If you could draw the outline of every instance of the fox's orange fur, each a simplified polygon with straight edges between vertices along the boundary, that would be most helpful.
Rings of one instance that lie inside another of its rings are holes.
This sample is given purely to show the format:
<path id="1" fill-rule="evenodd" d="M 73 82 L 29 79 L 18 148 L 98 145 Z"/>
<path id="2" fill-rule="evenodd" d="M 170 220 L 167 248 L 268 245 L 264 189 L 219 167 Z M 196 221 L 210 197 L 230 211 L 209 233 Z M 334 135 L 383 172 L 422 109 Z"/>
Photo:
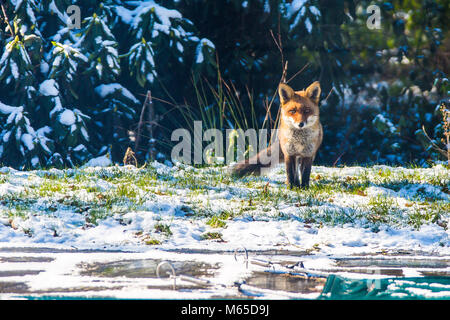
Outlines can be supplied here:
<path id="1" fill-rule="evenodd" d="M 286 165 L 287 183 L 290 187 L 308 187 L 312 164 L 316 155 L 317 151 L 321 144 L 323 136 L 323 131 L 319 116 L 319 101 L 321 90 L 319 82 L 315 81 L 305 91 L 295 91 L 286 84 L 280 84 L 278 89 L 281 105 L 281 117 L 278 138 L 279 136 L 280 160 L 284 159 Z M 243 161 L 235 165 L 233 171 L 236 175 L 241 176 L 250 173 L 257 173 L 261 167 L 264 167 L 259 160 L 262 155 L 268 156 L 272 153 L 275 146 L 271 146 L 255 156 L 258 159 Z"/>

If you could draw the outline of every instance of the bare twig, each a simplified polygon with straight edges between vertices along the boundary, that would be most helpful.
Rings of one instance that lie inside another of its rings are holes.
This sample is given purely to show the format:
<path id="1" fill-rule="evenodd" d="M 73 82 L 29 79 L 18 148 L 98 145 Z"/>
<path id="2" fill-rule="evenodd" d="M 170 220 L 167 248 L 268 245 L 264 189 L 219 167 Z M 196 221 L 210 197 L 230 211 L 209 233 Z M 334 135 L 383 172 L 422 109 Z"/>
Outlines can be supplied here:
<path id="1" fill-rule="evenodd" d="M 154 128 L 153 124 L 155 121 L 155 117 L 152 98 L 151 91 L 148 91 L 148 108 L 149 106 L 148 115 L 148 120 L 147 127 L 149 134 L 149 155 L 151 160 L 155 160 L 155 147 L 154 134 L 153 128 Z"/>
<path id="2" fill-rule="evenodd" d="M 325 103 L 326 102 L 333 91 L 334 89 L 334 87 L 332 87 L 327 96 L 323 101 L 322 103 Z"/>
<path id="3" fill-rule="evenodd" d="M 347 151 L 345 151 L 341 153 L 334 162 L 332 166 L 335 167 L 338 162 L 341 158 L 346 152 Z"/>
<path id="4" fill-rule="evenodd" d="M 145 99 L 141 112 L 138 126 L 134 149 L 137 151 L 139 148 L 140 141 L 142 134 L 142 126 L 144 122 L 144 117 L 145 111 L 148 106 L 149 109 L 149 116 L 150 118 L 148 124 L 149 122 L 148 129 L 149 127 L 150 140 L 154 139 L 153 138 L 153 132 L 152 127 L 153 118 L 154 114 L 153 113 L 151 92 L 147 91 L 146 99 Z"/>
<path id="5" fill-rule="evenodd" d="M 272 38 L 275 43 L 277 47 L 280 52 L 281 58 L 281 65 L 283 69 L 285 67 L 284 58 L 283 49 L 282 45 L 281 36 L 280 32 L 278 32 L 278 41 L 275 37 L 272 30 L 270 30 L 270 35 L 271 33 Z"/>
<path id="6" fill-rule="evenodd" d="M 284 56 L 280 29 L 280 25 L 279 23 L 278 30 L 278 41 L 275 37 L 272 30 L 270 30 L 270 33 L 277 47 L 280 52 L 282 68 L 282 73 L 281 78 L 278 85 L 282 83 L 286 83 L 287 69 L 288 65 L 288 61 L 284 62 Z M 277 94 L 278 89 L 277 91 L 276 89 L 266 109 L 266 114 L 262 127 L 264 127 L 266 123 L 269 118 L 271 108 Z M 280 110 L 278 110 L 277 115 L 277 117 L 275 121 L 275 125 L 274 129 L 277 129 L 279 124 L 280 116 Z M 274 137 L 274 135 L 276 131 L 274 130 L 271 134 L 269 144 L 271 144 Z M 301 72 L 301 71 L 297 73 L 297 74 Z"/>
<path id="7" fill-rule="evenodd" d="M 154 100 L 170 105 L 175 107 L 176 106 L 178 105 L 176 104 L 171 102 L 163 99 L 162 98 L 158 98 L 152 95 L 152 100 Z M 147 94 L 143 94 L 140 93 L 136 94 L 144 97 L 147 97 Z"/>
<path id="8" fill-rule="evenodd" d="M 15 38 L 15 34 L 13 29 L 11 25 L 5 9 L 5 7 L 4 0 L 0 0 L 0 5 L 3 13 L 4 19 L 8 25 L 9 27 L 9 29 L 13 38 Z"/>
<path id="9" fill-rule="evenodd" d="M 290 78 L 285 82 L 288 83 L 296 77 L 301 73 L 303 72 L 305 68 L 306 68 L 310 65 L 309 61 L 304 67 L 297 72 Z"/>
<path id="10" fill-rule="evenodd" d="M 426 131 L 424 126 L 422 126 L 422 129 L 427 139 L 430 141 L 431 145 L 433 148 L 434 149 L 440 153 L 445 157 L 449 156 L 448 155 L 446 151 L 442 149 L 436 144 L 433 141 L 429 136 Z"/>
<path id="11" fill-rule="evenodd" d="M 148 92 L 142 108 L 138 125 L 137 132 L 134 149 L 137 150 L 138 150 L 140 141 L 142 125 L 144 118 L 145 109 L 147 105 L 148 94 Z"/>

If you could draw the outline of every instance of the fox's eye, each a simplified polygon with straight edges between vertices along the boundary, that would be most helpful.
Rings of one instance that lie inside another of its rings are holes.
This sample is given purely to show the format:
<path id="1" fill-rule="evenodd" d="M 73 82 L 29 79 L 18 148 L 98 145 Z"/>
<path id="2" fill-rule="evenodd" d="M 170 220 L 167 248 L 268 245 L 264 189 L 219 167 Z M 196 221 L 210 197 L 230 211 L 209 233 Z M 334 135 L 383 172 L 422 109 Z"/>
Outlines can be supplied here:
<path id="1" fill-rule="evenodd" d="M 293 115 L 294 114 L 296 113 L 296 110 L 294 109 L 290 110 L 289 109 L 289 113 Z"/>
<path id="2" fill-rule="evenodd" d="M 311 111 L 311 109 L 309 108 L 307 108 L 303 111 L 306 113 L 310 113 Z"/>

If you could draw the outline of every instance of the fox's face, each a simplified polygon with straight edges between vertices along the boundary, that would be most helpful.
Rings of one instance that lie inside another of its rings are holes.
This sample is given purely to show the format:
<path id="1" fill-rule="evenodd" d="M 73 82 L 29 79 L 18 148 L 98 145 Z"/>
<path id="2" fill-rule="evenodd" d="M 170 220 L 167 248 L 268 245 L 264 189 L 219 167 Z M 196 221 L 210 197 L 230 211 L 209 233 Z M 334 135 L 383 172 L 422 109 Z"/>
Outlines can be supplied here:
<path id="1" fill-rule="evenodd" d="M 314 125 L 319 119 L 319 109 L 318 105 L 321 91 L 319 82 L 316 81 L 303 91 L 294 91 L 292 88 L 285 84 L 280 84 L 279 93 L 281 104 L 281 115 L 283 123 L 293 128 L 302 129 Z"/>

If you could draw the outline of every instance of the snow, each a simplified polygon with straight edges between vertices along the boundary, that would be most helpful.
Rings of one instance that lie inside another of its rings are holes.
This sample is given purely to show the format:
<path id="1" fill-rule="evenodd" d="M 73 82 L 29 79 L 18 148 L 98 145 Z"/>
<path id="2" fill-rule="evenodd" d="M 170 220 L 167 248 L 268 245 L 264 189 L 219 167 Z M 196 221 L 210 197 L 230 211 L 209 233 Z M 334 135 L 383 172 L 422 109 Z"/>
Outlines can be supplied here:
<path id="1" fill-rule="evenodd" d="M 15 114 L 22 113 L 23 111 L 23 107 L 15 107 L 4 104 L 1 101 L 0 104 L 0 112 L 6 115 L 7 114 Z M 9 123 L 9 121 L 6 122 Z"/>
<path id="2" fill-rule="evenodd" d="M 18 80 L 19 78 L 19 70 L 17 65 L 12 59 L 10 62 L 10 67 L 11 73 L 14 78 L 14 79 Z"/>
<path id="3" fill-rule="evenodd" d="M 57 43 L 57 44 L 53 50 L 54 55 L 58 54 L 62 54 L 69 59 L 69 63 L 70 62 L 73 69 L 75 69 L 76 65 L 76 64 L 71 57 L 72 56 L 79 59 L 85 61 L 83 62 L 87 62 L 90 60 L 78 50 L 67 44 L 65 44 Z M 53 67 L 57 67 L 61 63 L 62 55 L 58 55 L 55 59 L 53 63 Z"/>
<path id="4" fill-rule="evenodd" d="M 391 134 L 396 132 L 396 128 L 395 127 L 390 120 L 385 118 L 382 114 L 379 114 L 373 119 L 372 123 L 375 124 L 378 122 L 386 126 Z"/>
<path id="5" fill-rule="evenodd" d="M 61 105 L 61 100 L 59 96 L 57 96 L 53 98 L 52 99 L 55 105 L 54 107 L 49 113 L 50 118 L 52 118 L 54 113 L 57 113 L 63 110 L 62 103 Z"/>
<path id="6" fill-rule="evenodd" d="M 10 131 L 6 132 L 3 136 L 3 139 L 2 139 L 4 143 L 7 143 L 9 140 L 9 136 L 10 138 L 11 132 Z"/>
<path id="7" fill-rule="evenodd" d="M 25 146 L 26 146 L 29 151 L 32 151 L 34 148 L 33 137 L 32 135 L 28 133 L 24 133 L 21 138 L 21 140 Z"/>
<path id="8" fill-rule="evenodd" d="M 311 6 L 310 5 L 309 10 L 313 15 L 317 16 L 321 16 L 321 13 L 319 9 L 315 6 Z"/>
<path id="9" fill-rule="evenodd" d="M 287 9 L 286 14 L 288 18 L 290 18 L 299 10 L 305 5 L 308 0 L 295 0 L 291 2 L 293 3 L 287 4 Z"/>
<path id="10" fill-rule="evenodd" d="M 40 64 L 40 70 L 42 74 L 47 74 L 49 70 L 50 67 L 49 66 L 47 62 L 43 60 L 42 60 Z"/>
<path id="11" fill-rule="evenodd" d="M 39 165 L 39 158 L 36 156 L 32 158 L 31 160 L 31 164 L 34 168 L 35 167 Z"/>
<path id="12" fill-rule="evenodd" d="M 86 127 L 81 127 L 81 132 L 85 140 L 87 141 L 89 140 L 89 136 L 86 129 L 84 128 Z"/>
<path id="13" fill-rule="evenodd" d="M 264 7 L 264 12 L 266 13 L 270 13 L 270 5 L 269 0 L 265 0 Z"/>
<path id="14" fill-rule="evenodd" d="M 10 55 L 12 50 L 13 44 L 13 42 L 9 42 L 6 46 L 5 50 L 1 58 L 0 59 L 0 65 L 4 64 L 4 63 L 6 60 Z M 3 73 L 3 70 L 2 71 Z"/>
<path id="15" fill-rule="evenodd" d="M 311 34 L 312 29 L 312 25 L 310 20 L 311 19 L 307 18 L 305 20 L 305 26 L 309 34 L 310 32 Z"/>
<path id="16" fill-rule="evenodd" d="M 301 19 L 304 15 L 306 11 L 305 7 L 302 7 L 298 14 L 297 15 L 294 21 L 291 25 L 290 27 L 291 29 L 297 26 Z"/>
<path id="17" fill-rule="evenodd" d="M 45 96 L 58 96 L 59 92 L 58 87 L 58 85 L 54 79 L 48 79 L 41 83 L 39 89 L 40 93 Z"/>
<path id="18" fill-rule="evenodd" d="M 199 41 L 199 42 L 196 49 L 196 63 L 199 64 L 203 62 L 204 61 L 203 48 L 204 47 L 208 47 L 212 49 L 216 49 L 215 48 L 214 44 L 208 39 L 204 38 Z"/>
<path id="19" fill-rule="evenodd" d="M 129 10 L 124 7 L 120 6 L 115 7 L 117 13 L 121 20 L 127 24 L 131 25 L 134 29 L 138 29 L 138 25 L 142 20 L 142 16 L 149 12 L 150 10 L 154 10 L 154 13 L 158 20 L 154 25 L 154 28 L 167 34 L 172 30 L 177 34 L 180 34 L 180 30 L 175 29 L 171 28 L 171 19 L 181 19 L 182 17 L 181 13 L 176 10 L 168 9 L 157 4 L 153 1 L 129 1 L 128 4 L 137 6 L 134 10 Z M 138 33 L 136 36 L 138 39 L 142 37 L 142 34 Z"/>
<path id="20" fill-rule="evenodd" d="M 75 124 L 76 120 L 75 115 L 73 111 L 68 109 L 65 109 L 58 117 L 60 123 L 67 126 L 71 126 Z"/>
<path id="21" fill-rule="evenodd" d="M 130 91 L 118 83 L 112 83 L 108 84 L 103 84 L 98 86 L 94 89 L 97 94 L 101 97 L 104 98 L 116 92 L 116 91 L 120 91 L 122 95 L 123 95 L 137 104 L 139 102 Z"/>
<path id="22" fill-rule="evenodd" d="M 37 130 L 36 131 L 36 140 L 44 151 L 48 153 L 46 154 L 51 154 L 51 151 L 47 145 L 51 140 L 45 136 L 50 134 L 52 130 L 50 127 L 46 126 L 45 126 Z"/>
<path id="23" fill-rule="evenodd" d="M 39 136 L 44 136 L 49 134 L 53 131 L 52 130 L 49 126 L 45 126 L 41 128 L 37 130 L 36 129 L 36 134 Z"/>
<path id="24" fill-rule="evenodd" d="M 9 124 L 13 122 L 18 125 L 19 121 L 23 118 L 23 107 L 15 107 L 4 104 L 0 102 L 0 113 L 7 114 L 9 114 L 6 121 L 6 124 Z"/>
<path id="25" fill-rule="evenodd" d="M 55 3 L 55 0 L 52 0 L 50 4 L 49 3 L 49 8 L 50 12 L 56 13 L 56 14 L 59 18 L 61 21 L 61 22 L 65 24 L 68 20 L 69 18 L 66 12 L 64 11 L 62 12 L 60 11 Z"/>
<path id="26" fill-rule="evenodd" d="M 95 158 L 94 158 L 88 161 L 83 167 L 107 167 L 111 165 L 112 163 L 112 162 L 109 156 L 105 155 Z"/>
<path id="27" fill-rule="evenodd" d="M 86 151 L 87 150 L 85 146 L 82 144 L 79 145 L 74 148 L 73 147 L 73 151 L 78 152 L 82 151 Z"/>
<path id="28" fill-rule="evenodd" d="M 176 46 L 179 52 L 183 53 L 184 49 L 182 44 L 179 42 L 178 43 L 177 41 Z"/>

